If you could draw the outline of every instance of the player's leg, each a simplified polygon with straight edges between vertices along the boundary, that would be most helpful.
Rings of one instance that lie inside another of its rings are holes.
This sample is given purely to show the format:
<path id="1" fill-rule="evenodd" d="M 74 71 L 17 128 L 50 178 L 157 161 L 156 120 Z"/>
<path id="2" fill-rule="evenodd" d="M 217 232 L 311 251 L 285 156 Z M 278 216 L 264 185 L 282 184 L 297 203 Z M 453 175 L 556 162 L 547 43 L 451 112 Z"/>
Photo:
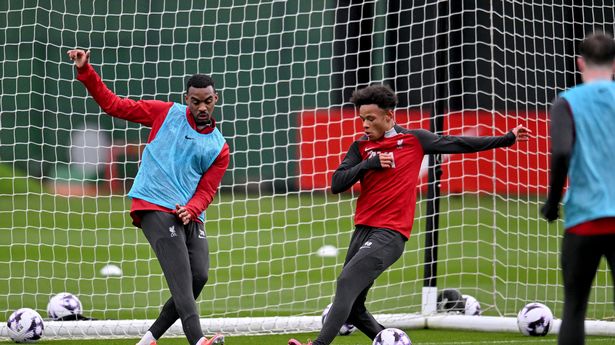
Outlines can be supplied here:
<path id="1" fill-rule="evenodd" d="M 365 307 L 365 302 L 367 294 L 373 284 L 369 284 L 359 295 L 355 300 L 350 313 L 349 317 L 346 322 L 350 323 L 369 337 L 373 339 L 378 332 L 384 328 L 379 324 L 367 310 Z M 344 266 L 346 266 L 350 261 L 358 252 L 365 242 L 368 241 L 369 236 L 369 232 L 365 231 L 354 231 L 345 260 Z M 357 228 L 359 229 L 364 227 L 358 226 Z M 372 338 L 371 334 L 375 334 Z"/>
<path id="2" fill-rule="evenodd" d="M 354 303 L 347 322 L 352 324 L 356 327 L 372 340 L 376 337 L 377 334 L 385 328 L 385 327 L 377 322 L 371 313 L 366 309 L 365 304 L 366 298 L 370 288 L 374 284 L 370 284 L 359 294 Z M 401 238 L 403 247 L 406 241 L 400 234 L 400 240 Z"/>
<path id="3" fill-rule="evenodd" d="M 209 251 L 208 242 L 205 233 L 203 223 L 192 222 L 185 226 L 186 234 L 186 242 L 190 263 L 190 267 L 192 274 L 192 287 L 193 295 L 195 299 L 199 296 L 204 286 L 208 279 L 209 261 Z M 172 298 L 170 298 L 163 307 L 159 316 L 152 325 L 149 330 L 154 337 L 158 339 L 175 323 L 179 316 Z"/>
<path id="4" fill-rule="evenodd" d="M 366 297 L 369 290 L 373 284 L 371 284 L 363 290 L 356 299 L 351 310 L 350 315 L 347 322 L 352 324 L 365 334 L 368 337 L 373 340 L 379 332 L 383 330 L 385 327 L 378 323 L 372 315 L 367 310 L 365 306 Z"/>
<path id="5" fill-rule="evenodd" d="M 182 223 L 172 214 L 161 212 L 148 212 L 143 215 L 141 225 L 145 235 L 155 252 L 170 290 L 174 305 L 182 323 L 183 330 L 190 344 L 194 344 L 204 336 L 200 326 L 200 322 L 192 287 L 192 273 L 190 267 L 190 260 L 186 242 L 186 232 Z"/>
<path id="6" fill-rule="evenodd" d="M 358 252 L 363 243 L 367 240 L 369 233 L 364 231 L 359 231 L 359 229 L 363 227 L 357 226 L 355 230 L 352 235 L 348 248 L 344 264 L 344 268 L 350 261 Z M 302 343 L 294 339 L 290 339 L 288 343 L 290 345 L 302 345 Z M 307 345 L 312 345 L 312 343 L 308 341 Z M 329 318 L 328 316 L 326 322 L 325 320 L 325 324 L 328 322 Z M 323 325 L 323 331 L 324 329 L 324 323 Z M 330 313 L 330 308 L 329 313 Z"/>
<path id="7" fill-rule="evenodd" d="M 558 338 L 558 344 L 563 345 L 584 344 L 585 331 L 584 326 L 587 304 L 592 282 L 602 255 L 598 249 L 600 246 L 600 236 L 581 236 L 565 232 L 562 244 L 561 260 L 564 284 L 564 308 L 561 327 Z"/>
<path id="8" fill-rule="evenodd" d="M 392 230 L 358 227 L 351 243 L 351 247 L 356 247 L 358 241 L 359 248 L 346 264 L 338 278 L 335 297 L 327 318 L 319 335 L 313 345 L 329 345 L 337 335 L 340 328 L 348 319 L 353 306 L 357 298 L 369 288 L 380 274 L 400 257 L 403 252 L 405 240 L 401 234 Z M 362 327 L 368 328 L 364 324 Z"/>
<path id="9" fill-rule="evenodd" d="M 604 254 L 605 256 L 611 272 L 612 283 L 615 284 L 615 235 L 605 235 L 606 238 L 603 245 L 606 247 L 605 250 Z"/>

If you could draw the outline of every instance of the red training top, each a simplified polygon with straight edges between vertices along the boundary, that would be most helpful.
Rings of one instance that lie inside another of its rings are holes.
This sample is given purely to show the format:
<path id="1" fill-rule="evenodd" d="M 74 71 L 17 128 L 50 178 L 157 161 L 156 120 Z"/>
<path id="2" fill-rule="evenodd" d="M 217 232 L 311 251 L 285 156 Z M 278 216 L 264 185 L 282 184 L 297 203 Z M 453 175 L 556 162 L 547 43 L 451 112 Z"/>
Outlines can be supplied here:
<path id="1" fill-rule="evenodd" d="M 469 153 L 513 145 L 517 137 L 511 132 L 503 136 L 489 137 L 441 136 L 421 129 L 411 130 L 396 125 L 379 140 L 371 141 L 364 136 L 354 142 L 338 168 L 332 176 L 332 193 L 341 193 L 357 182 L 361 182 L 361 193 L 357 201 L 355 217 L 355 225 L 362 225 L 377 228 L 384 228 L 399 232 L 408 239 L 411 234 L 415 212 L 417 187 L 421 164 L 425 154 L 449 153 Z M 382 168 L 379 159 L 380 153 L 392 153 L 394 163 L 392 168 Z"/>

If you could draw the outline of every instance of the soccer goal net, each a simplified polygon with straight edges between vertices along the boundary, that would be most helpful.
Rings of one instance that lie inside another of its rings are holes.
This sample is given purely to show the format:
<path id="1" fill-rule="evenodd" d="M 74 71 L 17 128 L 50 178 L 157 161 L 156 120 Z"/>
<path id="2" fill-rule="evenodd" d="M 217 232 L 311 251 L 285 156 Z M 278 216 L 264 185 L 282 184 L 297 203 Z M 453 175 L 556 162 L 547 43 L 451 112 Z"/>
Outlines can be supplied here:
<path id="1" fill-rule="evenodd" d="M 361 186 L 335 196 L 329 190 L 331 175 L 362 128 L 348 99 L 354 89 L 374 83 L 386 83 L 396 91 L 400 101 L 395 113 L 397 123 L 406 127 L 430 129 L 430 119 L 441 118 L 443 135 L 502 135 L 520 123 L 532 130 L 530 141 L 507 148 L 476 154 L 442 156 L 438 222 L 436 289 L 454 288 L 479 300 L 483 316 L 458 322 L 479 327 L 481 317 L 513 318 L 528 302 L 540 302 L 550 307 L 556 318 L 561 317 L 563 294 L 559 257 L 562 223 L 549 224 L 538 216 L 548 183 L 548 107 L 557 94 L 579 82 L 575 64 L 576 47 L 585 34 L 597 29 L 613 32 L 615 6 L 610 1 L 579 4 L 563 1 L 382 1 L 322 0 L 304 1 L 256 0 L 120 1 L 6 0 L 0 2 L 0 314 L 4 321 L 17 308 L 30 307 L 45 316 L 49 297 L 65 291 L 76 295 L 83 304 L 83 315 L 106 321 L 49 323 L 47 336 L 136 336 L 145 331 L 170 296 L 155 255 L 140 230 L 131 224 L 127 194 L 132 184 L 150 129 L 105 115 L 76 78 L 76 72 L 65 52 L 76 47 L 91 51 L 91 63 L 109 88 L 122 97 L 184 103 L 185 82 L 194 72 L 213 76 L 220 97 L 214 116 L 231 149 L 231 162 L 215 200 L 207 210 L 206 231 L 210 249 L 209 281 L 197 301 L 205 331 L 238 334 L 319 330 L 321 313 L 331 301 L 352 232 L 354 207 Z M 417 193 L 416 220 L 403 256 L 377 279 L 368 296 L 367 307 L 386 325 L 404 327 L 425 326 L 423 286 L 425 258 L 428 162 L 425 158 Z M 613 287 L 605 263 L 600 266 L 590 297 L 587 319 L 607 321 L 613 318 Z M 7 335 L 4 322 L 0 334 Z"/>

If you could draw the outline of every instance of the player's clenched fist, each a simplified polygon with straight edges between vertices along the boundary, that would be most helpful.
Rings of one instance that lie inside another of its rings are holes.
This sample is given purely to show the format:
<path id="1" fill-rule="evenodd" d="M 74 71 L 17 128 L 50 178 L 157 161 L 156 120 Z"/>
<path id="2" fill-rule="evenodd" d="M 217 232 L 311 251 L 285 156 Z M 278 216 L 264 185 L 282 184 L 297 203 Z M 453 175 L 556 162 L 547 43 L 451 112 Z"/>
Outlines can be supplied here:
<path id="1" fill-rule="evenodd" d="M 392 153 L 383 152 L 379 154 L 380 164 L 382 168 L 391 168 L 394 166 L 393 155 Z"/>
<path id="2" fill-rule="evenodd" d="M 69 57 L 72 61 L 74 61 L 76 68 L 80 68 L 87 64 L 89 60 L 90 53 L 89 51 L 85 52 L 84 50 L 79 49 L 75 49 L 73 50 L 69 50 L 67 53 Z"/>

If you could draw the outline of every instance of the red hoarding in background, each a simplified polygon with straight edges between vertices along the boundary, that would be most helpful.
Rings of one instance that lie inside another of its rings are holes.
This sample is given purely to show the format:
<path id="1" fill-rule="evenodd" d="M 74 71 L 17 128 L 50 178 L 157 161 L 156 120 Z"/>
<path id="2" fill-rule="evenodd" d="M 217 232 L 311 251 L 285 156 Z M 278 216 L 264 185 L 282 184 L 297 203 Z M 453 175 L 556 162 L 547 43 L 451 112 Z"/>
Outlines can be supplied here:
<path id="1" fill-rule="evenodd" d="M 468 154 L 443 155 L 443 171 L 441 188 L 443 193 L 479 192 L 521 194 L 529 193 L 540 194 L 546 193 L 548 182 L 548 124 L 546 112 L 539 112 L 510 114 L 494 113 L 483 111 L 467 111 L 447 114 L 444 118 L 444 134 L 451 135 L 484 136 L 502 135 L 520 123 L 532 131 L 530 141 L 517 143 L 510 147 Z M 304 111 L 300 117 L 300 188 L 306 190 L 328 188 L 331 182 L 331 176 L 343 158 L 352 142 L 362 135 L 361 123 L 354 109 Z M 429 113 L 416 110 L 400 110 L 395 113 L 396 122 L 403 127 L 429 129 Z M 424 188 L 427 181 L 427 155 L 425 157 L 421 171 L 419 188 Z"/>

